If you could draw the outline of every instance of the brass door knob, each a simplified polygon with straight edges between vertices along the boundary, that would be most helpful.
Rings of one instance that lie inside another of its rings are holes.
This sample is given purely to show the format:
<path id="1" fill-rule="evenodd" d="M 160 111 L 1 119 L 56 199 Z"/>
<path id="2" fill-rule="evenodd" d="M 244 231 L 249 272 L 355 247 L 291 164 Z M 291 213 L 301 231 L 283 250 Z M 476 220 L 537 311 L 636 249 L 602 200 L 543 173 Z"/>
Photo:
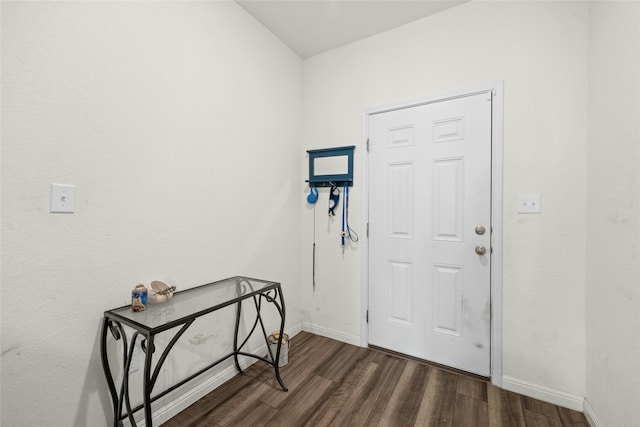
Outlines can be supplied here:
<path id="1" fill-rule="evenodd" d="M 475 249 L 476 254 L 481 255 L 482 255 L 486 254 L 486 248 L 484 246 L 480 245 L 478 246 L 476 246 Z"/>

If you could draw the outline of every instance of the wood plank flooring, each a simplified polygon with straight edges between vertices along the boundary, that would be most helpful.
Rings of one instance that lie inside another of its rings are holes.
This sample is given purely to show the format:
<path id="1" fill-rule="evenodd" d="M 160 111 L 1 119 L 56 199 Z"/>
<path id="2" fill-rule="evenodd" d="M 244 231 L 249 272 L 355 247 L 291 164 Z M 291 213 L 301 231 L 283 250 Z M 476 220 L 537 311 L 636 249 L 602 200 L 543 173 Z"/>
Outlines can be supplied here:
<path id="1" fill-rule="evenodd" d="M 292 338 L 289 354 L 289 364 L 281 369 L 281 375 L 290 392 L 284 392 L 279 388 L 272 371 L 266 364 L 258 362 L 165 423 L 163 427 L 210 426 L 281 426 L 286 427 L 319 426 L 502 426 L 506 427 L 519 426 L 576 426 L 589 427 L 582 413 L 556 406 L 497 388 L 485 381 L 378 351 L 354 346 L 309 333 L 303 332 Z"/>

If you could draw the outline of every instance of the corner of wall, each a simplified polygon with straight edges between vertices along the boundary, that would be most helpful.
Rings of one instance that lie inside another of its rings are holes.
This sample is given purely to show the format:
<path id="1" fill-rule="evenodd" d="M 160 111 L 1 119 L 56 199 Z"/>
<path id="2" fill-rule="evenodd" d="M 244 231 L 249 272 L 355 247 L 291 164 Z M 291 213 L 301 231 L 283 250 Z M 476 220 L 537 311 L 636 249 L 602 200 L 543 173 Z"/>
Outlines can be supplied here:
<path id="1" fill-rule="evenodd" d="M 584 397 L 548 387 L 511 377 L 507 376 L 503 376 L 502 388 L 520 394 L 577 411 L 583 411 L 584 403 Z"/>
<path id="2" fill-rule="evenodd" d="M 603 423 L 600 422 L 595 411 L 586 398 L 584 400 L 584 407 L 583 409 L 585 417 L 591 427 L 605 427 Z"/>

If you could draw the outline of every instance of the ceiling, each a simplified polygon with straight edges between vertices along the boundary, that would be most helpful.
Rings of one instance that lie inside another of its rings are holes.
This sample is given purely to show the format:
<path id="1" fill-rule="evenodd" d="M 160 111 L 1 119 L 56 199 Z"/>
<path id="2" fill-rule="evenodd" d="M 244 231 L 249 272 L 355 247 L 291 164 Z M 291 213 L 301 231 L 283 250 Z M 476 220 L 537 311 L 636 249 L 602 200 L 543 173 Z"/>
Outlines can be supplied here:
<path id="1" fill-rule="evenodd" d="M 464 1 L 415 0 L 411 1 L 403 0 L 390 1 L 386 0 L 236 0 L 239 5 L 277 36 L 303 59 L 431 15 L 463 3 Z"/>

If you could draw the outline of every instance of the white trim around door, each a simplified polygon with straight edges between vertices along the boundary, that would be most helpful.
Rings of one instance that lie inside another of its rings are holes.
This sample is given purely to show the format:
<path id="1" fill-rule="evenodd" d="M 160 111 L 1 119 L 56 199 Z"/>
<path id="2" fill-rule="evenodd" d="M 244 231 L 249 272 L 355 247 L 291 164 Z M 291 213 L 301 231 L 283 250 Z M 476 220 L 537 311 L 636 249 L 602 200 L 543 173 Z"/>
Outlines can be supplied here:
<path id="1" fill-rule="evenodd" d="M 491 277 L 491 381 L 494 386 L 502 387 L 502 259 L 503 186 L 503 82 L 500 81 L 466 90 L 430 98 L 424 98 L 409 102 L 373 108 L 365 110 L 363 122 L 363 137 L 362 146 L 366 148 L 369 129 L 369 117 L 373 114 L 390 111 L 482 93 L 491 92 L 493 96 L 492 110 L 491 173 L 491 204 L 492 250 Z M 369 338 L 367 318 L 369 302 L 369 248 L 368 237 L 361 240 L 362 247 L 361 274 L 362 279 L 361 288 L 361 325 L 360 344 L 364 347 L 368 346 Z M 369 168 L 368 155 L 364 155 L 362 172 L 363 192 L 363 224 L 369 224 Z"/>

